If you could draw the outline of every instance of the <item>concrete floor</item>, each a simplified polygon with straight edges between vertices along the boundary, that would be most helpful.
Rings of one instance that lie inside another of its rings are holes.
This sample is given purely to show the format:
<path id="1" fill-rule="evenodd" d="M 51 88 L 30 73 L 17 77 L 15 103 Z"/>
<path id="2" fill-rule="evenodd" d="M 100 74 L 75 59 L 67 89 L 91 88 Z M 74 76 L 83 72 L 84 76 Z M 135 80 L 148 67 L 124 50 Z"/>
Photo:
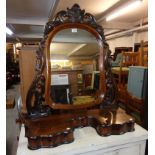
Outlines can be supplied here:
<path id="1" fill-rule="evenodd" d="M 7 109 L 6 112 L 6 155 L 16 155 L 18 145 L 18 141 L 17 137 L 19 136 L 20 132 L 20 125 L 18 124 L 16 124 L 16 120 L 18 117 L 17 103 L 18 99 L 20 96 L 20 92 L 19 85 L 13 85 L 9 90 L 8 88 L 6 95 L 7 93 L 7 98 L 10 99 L 8 98 L 13 98 L 14 96 L 15 100 L 15 107 L 12 109 Z"/>

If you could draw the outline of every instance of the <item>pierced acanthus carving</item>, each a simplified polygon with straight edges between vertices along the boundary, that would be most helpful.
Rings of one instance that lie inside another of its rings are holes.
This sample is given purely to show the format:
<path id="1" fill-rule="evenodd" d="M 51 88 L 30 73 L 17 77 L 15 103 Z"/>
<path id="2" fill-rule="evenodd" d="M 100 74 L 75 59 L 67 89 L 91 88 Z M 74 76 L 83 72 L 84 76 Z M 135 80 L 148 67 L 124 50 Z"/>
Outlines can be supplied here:
<path id="1" fill-rule="evenodd" d="M 111 69 L 111 56 L 110 58 L 111 51 L 109 49 L 109 45 L 106 43 L 104 43 L 105 53 L 104 65 L 105 73 L 106 90 L 106 91 L 103 103 L 101 104 L 101 108 L 103 108 L 109 106 L 113 106 L 117 107 L 117 87 L 115 83 Z"/>
<path id="2" fill-rule="evenodd" d="M 44 96 L 45 90 L 45 79 L 44 75 L 38 75 L 36 79 L 33 82 L 29 91 L 28 91 L 26 103 L 27 101 L 28 105 L 27 103 L 27 109 L 30 116 L 31 117 L 39 117 L 46 116 L 50 114 L 51 114 L 51 110 L 50 107 L 44 104 L 45 100 Z"/>
<path id="3" fill-rule="evenodd" d="M 64 10 L 57 13 L 55 17 L 52 21 L 50 21 L 46 24 L 44 34 L 45 36 L 57 26 L 63 23 L 82 23 L 87 24 L 94 28 L 101 36 L 103 40 L 105 40 L 104 35 L 103 28 L 99 25 L 97 23 L 94 17 L 94 16 L 89 13 L 85 13 L 85 10 L 81 10 L 80 6 L 78 4 L 74 4 L 72 8 L 71 9 L 67 8 L 67 11 L 64 11 Z"/>
<path id="4" fill-rule="evenodd" d="M 43 71 L 45 67 L 45 56 L 43 52 L 45 45 L 45 41 L 47 38 L 48 37 L 44 37 L 41 42 L 40 41 L 39 47 L 36 51 L 36 68 L 35 66 L 36 73 L 35 77 L 29 89 L 27 94 L 26 101 L 27 112 L 30 114 L 32 114 L 32 111 L 33 107 L 38 107 L 37 109 L 37 113 L 39 113 L 39 111 L 43 111 L 44 107 L 42 104 L 43 98 L 45 91 L 45 76 L 43 75 Z M 34 100 L 32 99 L 35 98 Z M 39 105 L 41 106 L 38 106 Z"/>
<path id="5" fill-rule="evenodd" d="M 48 37 L 44 37 L 41 42 L 40 41 L 39 47 L 36 51 L 36 55 L 37 53 L 36 58 L 36 69 L 35 67 L 37 74 L 38 75 L 42 74 L 42 73 L 45 66 L 45 56 L 43 52 L 43 51 L 45 47 L 45 42 L 47 38 Z"/>

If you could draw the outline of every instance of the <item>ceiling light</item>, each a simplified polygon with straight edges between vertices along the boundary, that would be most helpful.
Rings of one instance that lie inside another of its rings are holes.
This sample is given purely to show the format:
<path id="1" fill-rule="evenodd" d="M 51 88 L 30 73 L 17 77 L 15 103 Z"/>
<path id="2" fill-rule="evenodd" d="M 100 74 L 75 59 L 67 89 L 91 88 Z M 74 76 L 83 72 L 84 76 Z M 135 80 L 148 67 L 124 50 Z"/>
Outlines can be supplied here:
<path id="1" fill-rule="evenodd" d="M 6 28 L 6 32 L 8 35 L 12 35 L 13 33 L 7 26 Z"/>
<path id="2" fill-rule="evenodd" d="M 106 17 L 106 21 L 109 21 L 122 15 L 128 12 L 133 10 L 138 7 L 141 3 L 142 1 L 141 0 L 135 1 L 136 0 L 133 1 L 129 4 L 126 6 L 125 6 L 119 10 L 114 12 L 115 13 L 113 13 Z"/>

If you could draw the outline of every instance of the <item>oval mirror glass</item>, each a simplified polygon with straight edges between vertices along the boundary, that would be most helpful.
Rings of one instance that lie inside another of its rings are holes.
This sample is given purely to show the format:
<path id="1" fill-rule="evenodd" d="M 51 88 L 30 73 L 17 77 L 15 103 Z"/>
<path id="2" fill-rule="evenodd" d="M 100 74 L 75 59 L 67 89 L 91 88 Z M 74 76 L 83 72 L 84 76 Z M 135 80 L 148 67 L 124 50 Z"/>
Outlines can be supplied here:
<path id="1" fill-rule="evenodd" d="M 50 55 L 51 71 L 50 94 L 53 101 L 57 104 L 59 103 L 64 104 L 79 105 L 93 102 L 96 98 L 97 91 L 99 90 L 99 75 L 100 77 L 98 60 L 99 58 L 99 47 L 96 38 L 90 33 L 85 30 L 77 28 L 69 28 L 60 31 L 53 37 L 50 46 Z"/>

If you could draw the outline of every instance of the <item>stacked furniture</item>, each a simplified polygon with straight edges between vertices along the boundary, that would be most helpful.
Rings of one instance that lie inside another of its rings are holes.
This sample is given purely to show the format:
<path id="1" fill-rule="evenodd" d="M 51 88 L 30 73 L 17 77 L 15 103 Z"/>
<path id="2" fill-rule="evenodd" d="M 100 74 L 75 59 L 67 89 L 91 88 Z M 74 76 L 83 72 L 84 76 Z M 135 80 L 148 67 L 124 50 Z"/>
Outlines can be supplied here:
<path id="1" fill-rule="evenodd" d="M 131 47 L 116 47 L 115 50 L 114 54 L 112 56 L 113 60 L 115 61 L 116 58 L 119 53 L 122 53 L 122 51 L 127 52 L 132 51 L 134 49 Z"/>
<path id="2" fill-rule="evenodd" d="M 148 111 L 147 113 L 148 107 L 148 100 L 147 102 L 148 90 L 147 86 L 148 80 L 148 75 L 147 71 L 148 63 L 148 46 L 147 48 L 148 43 L 143 41 L 141 41 L 139 50 L 136 52 L 122 52 L 122 59 L 120 65 L 120 67 L 114 67 L 113 66 L 112 71 L 114 75 L 119 75 L 114 79 L 116 79 L 118 91 L 118 99 L 123 105 L 127 112 L 128 113 L 132 115 L 136 118 L 136 122 L 138 123 L 147 129 L 147 117 Z"/>
<path id="3" fill-rule="evenodd" d="M 132 52 L 122 52 L 121 63 L 120 61 L 120 66 L 116 67 L 113 67 L 112 69 L 112 73 L 115 75 L 117 75 L 117 80 L 119 85 L 123 84 L 124 86 L 126 82 L 125 83 L 125 78 L 128 76 L 129 66 L 132 66 L 139 65 L 139 54 L 137 51 L 136 53 L 131 51 Z"/>
<path id="4" fill-rule="evenodd" d="M 111 62 L 111 66 L 114 67 L 119 67 L 121 62 L 122 57 L 122 53 L 121 53 L 117 54 L 117 55 L 115 60 Z"/>
<path id="5" fill-rule="evenodd" d="M 147 45 L 148 43 L 141 41 L 141 45 L 138 51 L 139 52 L 133 52 L 127 53 L 129 52 L 123 52 L 122 55 L 122 59 L 120 67 L 113 67 L 112 70 L 113 74 L 118 74 L 118 76 L 116 80 L 118 88 L 118 99 L 123 105 L 127 112 L 128 113 L 132 115 L 136 118 L 136 122 L 138 123 L 147 129 L 147 117 L 148 111 L 147 113 L 148 107 L 148 58 L 148 49 Z"/>
<path id="6" fill-rule="evenodd" d="M 138 123 L 147 129 L 148 127 L 148 42 L 144 42 L 143 39 L 140 44 L 140 47 L 138 51 L 139 55 L 139 66 L 131 66 L 129 72 L 126 97 L 126 111 L 130 114 L 134 115 L 136 119 L 137 123 Z"/>
<path id="7" fill-rule="evenodd" d="M 146 66 L 147 68 L 148 64 L 148 42 L 141 41 L 141 44 L 139 45 L 141 45 L 138 52 L 140 53 L 140 65 L 142 66 Z"/>

